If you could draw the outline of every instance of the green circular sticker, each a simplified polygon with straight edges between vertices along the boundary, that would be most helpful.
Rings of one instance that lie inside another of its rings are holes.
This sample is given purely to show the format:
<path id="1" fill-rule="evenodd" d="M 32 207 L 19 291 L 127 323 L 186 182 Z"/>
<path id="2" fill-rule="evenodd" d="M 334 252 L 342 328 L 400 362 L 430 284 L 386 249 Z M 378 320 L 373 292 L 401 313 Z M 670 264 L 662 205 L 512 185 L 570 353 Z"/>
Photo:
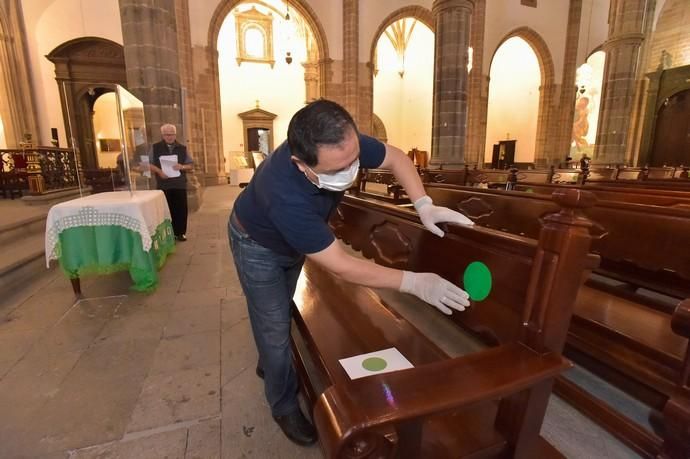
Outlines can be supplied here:
<path id="1" fill-rule="evenodd" d="M 481 301 L 487 298 L 491 290 L 492 284 L 492 278 L 490 270 L 484 263 L 476 261 L 469 264 L 464 273 L 463 281 L 464 288 L 469 295 L 471 300 L 477 301 Z"/>
<path id="2" fill-rule="evenodd" d="M 362 367 L 369 371 L 381 371 L 387 367 L 387 362 L 383 358 L 377 357 L 371 357 L 366 359 L 362 363 Z"/>

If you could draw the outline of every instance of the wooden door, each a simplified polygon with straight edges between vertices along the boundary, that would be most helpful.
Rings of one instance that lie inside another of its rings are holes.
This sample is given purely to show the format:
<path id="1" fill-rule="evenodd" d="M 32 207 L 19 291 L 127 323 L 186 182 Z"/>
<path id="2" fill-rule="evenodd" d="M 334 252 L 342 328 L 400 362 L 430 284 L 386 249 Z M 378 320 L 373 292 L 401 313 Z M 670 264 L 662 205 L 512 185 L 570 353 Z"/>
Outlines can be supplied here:
<path id="1" fill-rule="evenodd" d="M 690 90 L 685 90 L 675 94 L 667 99 L 660 109 L 657 115 L 653 146 L 650 158 L 650 166 L 661 166 L 665 165 L 674 166 L 690 164 Z"/>

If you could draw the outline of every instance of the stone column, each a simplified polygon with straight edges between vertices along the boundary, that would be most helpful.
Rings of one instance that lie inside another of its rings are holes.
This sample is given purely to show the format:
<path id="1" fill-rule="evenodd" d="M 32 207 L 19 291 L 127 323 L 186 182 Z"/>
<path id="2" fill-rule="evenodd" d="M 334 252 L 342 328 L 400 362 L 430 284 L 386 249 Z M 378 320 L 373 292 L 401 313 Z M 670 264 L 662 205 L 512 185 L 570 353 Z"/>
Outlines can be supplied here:
<path id="1" fill-rule="evenodd" d="M 181 83 L 177 42 L 177 30 L 175 0 L 119 0 L 123 37 L 128 89 L 144 103 L 148 141 L 155 142 L 160 140 L 160 125 L 167 123 L 176 124 L 178 132 L 182 133 L 182 124 L 180 91 Z"/>
<path id="2" fill-rule="evenodd" d="M 633 103 L 636 87 L 636 80 L 640 49 L 644 37 L 643 30 L 645 19 L 645 8 L 646 0 L 611 0 L 609 16 L 609 36 L 604 45 L 606 56 L 602 101 L 593 162 L 601 164 L 605 163 L 620 164 L 625 162 L 629 128 L 634 107 Z"/>
<path id="3" fill-rule="evenodd" d="M 475 164 L 482 165 L 484 161 L 488 102 L 488 75 L 483 74 L 484 27 L 485 23 L 486 0 L 475 0 L 472 22 L 470 44 L 473 50 L 472 68 L 469 75 L 468 88 L 468 98 L 467 132 L 465 143 L 465 155 L 464 159 L 467 164 Z"/>
<path id="4" fill-rule="evenodd" d="M 468 48 L 470 44 L 470 33 L 474 0 L 435 0 L 432 9 L 435 26 L 435 55 L 434 74 L 431 163 L 435 165 L 443 164 L 451 167 L 464 165 L 468 96 L 467 90 L 468 80 L 467 66 L 468 60 Z"/>
<path id="5" fill-rule="evenodd" d="M 26 39 L 21 2 L 17 0 L 0 2 L 0 15 L 4 16 L 6 22 L 0 21 L 0 116 L 2 117 L 7 144 L 11 148 L 16 148 L 24 139 L 24 134 L 30 134 L 34 143 L 40 144 L 34 108 L 33 93 L 30 81 L 27 53 L 25 47 Z"/>
<path id="6" fill-rule="evenodd" d="M 305 70 L 304 78 L 305 82 L 305 103 L 308 103 L 318 99 L 319 95 L 319 63 L 310 61 L 302 64 Z"/>
<path id="7" fill-rule="evenodd" d="M 344 106 L 352 116 L 357 123 L 358 119 L 358 88 L 359 60 L 358 35 L 359 31 L 358 24 L 359 19 L 358 8 L 359 0 L 343 0 L 343 74 L 344 96 Z"/>
<path id="8" fill-rule="evenodd" d="M 574 110 L 576 94 L 576 79 L 578 47 L 582 12 L 582 0 L 571 0 L 570 5 L 564 57 L 564 63 L 559 105 L 559 113 L 556 119 L 558 124 L 553 126 L 558 135 L 552 145 L 547 145 L 545 156 L 548 165 L 557 164 L 565 159 L 570 148 L 574 118 Z M 580 157 L 572 159 L 579 161 Z"/>
<path id="9" fill-rule="evenodd" d="M 203 183 L 203 165 L 200 161 L 203 138 L 202 139 L 201 122 L 197 103 L 193 72 L 193 65 L 189 16 L 189 7 L 188 0 L 175 0 L 175 9 L 178 56 L 178 62 L 180 74 L 182 109 L 182 131 L 178 133 L 178 139 L 187 145 L 188 151 L 195 161 L 193 173 L 188 173 L 188 205 L 191 210 L 196 210 L 201 206 L 203 194 L 201 190 Z"/>

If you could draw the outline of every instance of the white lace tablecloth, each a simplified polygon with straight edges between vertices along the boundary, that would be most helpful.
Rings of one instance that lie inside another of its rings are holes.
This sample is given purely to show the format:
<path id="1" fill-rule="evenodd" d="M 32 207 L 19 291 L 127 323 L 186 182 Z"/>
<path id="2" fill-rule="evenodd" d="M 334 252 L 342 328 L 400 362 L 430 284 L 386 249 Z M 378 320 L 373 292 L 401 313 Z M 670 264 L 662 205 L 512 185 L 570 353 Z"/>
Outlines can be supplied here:
<path id="1" fill-rule="evenodd" d="M 116 225 L 136 232 L 141 235 L 144 251 L 148 252 L 152 244 L 152 238 L 158 226 L 165 220 L 170 220 L 170 213 L 164 193 L 159 190 L 142 190 L 131 193 L 124 191 L 100 193 L 57 204 L 50 209 L 47 219 L 45 236 L 46 262 L 48 267 L 51 259 L 57 259 L 56 248 L 60 232 L 70 228 L 88 226 L 103 226 Z"/>

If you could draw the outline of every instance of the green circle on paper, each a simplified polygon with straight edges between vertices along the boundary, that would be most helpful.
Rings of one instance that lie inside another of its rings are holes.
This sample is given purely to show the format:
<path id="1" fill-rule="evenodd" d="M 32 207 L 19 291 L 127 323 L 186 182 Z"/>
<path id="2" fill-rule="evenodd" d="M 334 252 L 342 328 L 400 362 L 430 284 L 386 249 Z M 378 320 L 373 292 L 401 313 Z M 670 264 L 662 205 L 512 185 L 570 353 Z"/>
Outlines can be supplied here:
<path id="1" fill-rule="evenodd" d="M 371 357 L 366 359 L 362 363 L 362 367 L 369 371 L 381 371 L 387 367 L 387 362 L 383 358 L 377 357 Z"/>
<path id="2" fill-rule="evenodd" d="M 487 298 L 492 288 L 492 278 L 490 270 L 484 263 L 476 261 L 469 264 L 464 273 L 463 281 L 464 288 L 469 295 L 471 300 L 477 301 L 481 301 Z"/>

